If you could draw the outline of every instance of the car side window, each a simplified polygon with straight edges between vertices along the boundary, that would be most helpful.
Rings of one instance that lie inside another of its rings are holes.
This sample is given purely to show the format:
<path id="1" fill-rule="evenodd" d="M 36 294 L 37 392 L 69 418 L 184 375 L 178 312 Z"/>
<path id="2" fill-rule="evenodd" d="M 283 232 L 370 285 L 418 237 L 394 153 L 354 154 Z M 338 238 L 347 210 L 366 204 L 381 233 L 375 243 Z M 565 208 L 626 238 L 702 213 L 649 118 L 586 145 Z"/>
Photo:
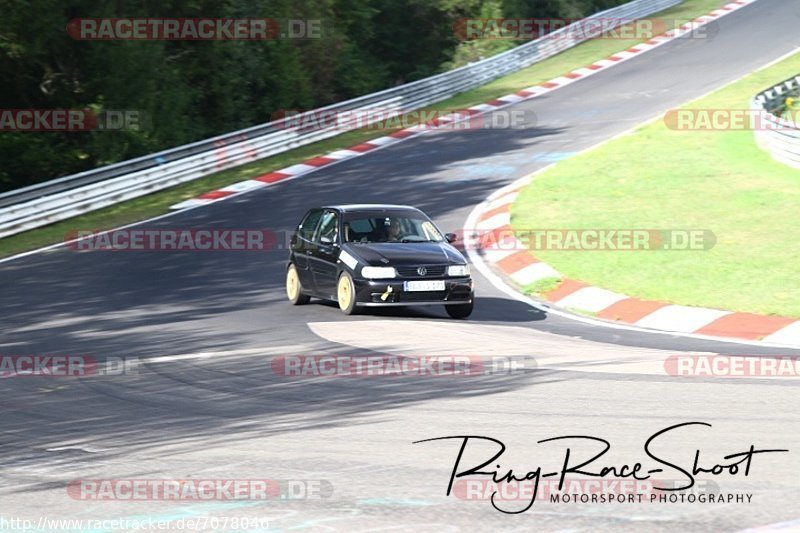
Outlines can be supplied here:
<path id="1" fill-rule="evenodd" d="M 323 212 L 321 209 L 314 209 L 309 212 L 303 220 L 298 229 L 298 233 L 300 237 L 308 241 L 312 240 L 316 229 Z"/>
<path id="2" fill-rule="evenodd" d="M 338 230 L 338 218 L 336 213 L 332 211 L 327 211 L 322 215 L 321 219 L 315 240 L 315 242 L 326 244 L 330 244 L 336 242 Z"/>

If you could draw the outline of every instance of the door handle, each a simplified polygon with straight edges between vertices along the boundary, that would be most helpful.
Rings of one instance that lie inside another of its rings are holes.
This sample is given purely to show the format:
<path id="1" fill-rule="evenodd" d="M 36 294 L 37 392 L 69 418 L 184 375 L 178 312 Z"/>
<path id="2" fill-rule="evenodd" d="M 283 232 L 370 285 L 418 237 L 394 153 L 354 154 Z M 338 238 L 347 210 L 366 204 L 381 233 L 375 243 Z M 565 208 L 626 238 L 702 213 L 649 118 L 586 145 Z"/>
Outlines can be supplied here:
<path id="1" fill-rule="evenodd" d="M 313 255 L 312 251 L 308 250 L 304 253 L 306 253 L 306 255 Z"/>

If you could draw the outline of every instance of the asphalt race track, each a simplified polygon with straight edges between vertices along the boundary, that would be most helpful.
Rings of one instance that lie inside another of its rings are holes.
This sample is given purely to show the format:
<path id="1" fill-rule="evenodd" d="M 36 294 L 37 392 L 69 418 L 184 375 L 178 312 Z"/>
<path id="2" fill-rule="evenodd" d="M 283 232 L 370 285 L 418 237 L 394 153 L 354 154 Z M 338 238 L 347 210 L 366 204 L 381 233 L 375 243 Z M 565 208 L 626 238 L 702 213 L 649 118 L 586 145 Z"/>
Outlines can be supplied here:
<path id="1" fill-rule="evenodd" d="M 797 379 L 677 379 L 663 373 L 663 358 L 684 351 L 730 354 L 796 355 L 800 352 L 596 326 L 545 313 L 508 297 L 475 272 L 478 302 L 469 321 L 453 321 L 439 308 L 391 309 L 347 318 L 332 303 L 290 307 L 284 293 L 285 252 L 79 252 L 58 248 L 0 263 L 3 326 L 0 335 L 1 354 L 59 354 L 142 358 L 139 374 L 86 378 L 1 379 L 0 517 L 109 518 L 152 516 L 173 519 L 203 515 L 264 517 L 278 530 L 360 531 L 561 530 L 730 531 L 800 519 L 797 509 L 800 430 Z M 150 228 L 291 229 L 310 206 L 339 203 L 397 203 L 417 205 L 447 231 L 461 228 L 473 207 L 496 189 L 573 152 L 583 150 L 752 71 L 800 46 L 800 11 L 792 0 L 761 0 L 717 21 L 711 39 L 678 39 L 613 68 L 513 107 L 536 115 L 531 128 L 433 132 L 259 191 L 142 224 Z M 722 492 L 752 492 L 751 504 L 535 504 L 528 512 L 514 516 L 495 511 L 489 501 L 468 501 L 444 494 L 458 449 L 455 442 L 411 444 L 417 440 L 449 435 L 489 435 L 507 443 L 504 463 L 524 472 L 558 457 L 545 454 L 535 441 L 556 435 L 598 435 L 612 442 L 607 464 L 645 460 L 642 444 L 654 431 L 689 420 L 710 422 L 714 428 L 688 430 L 669 440 L 668 448 L 690 466 L 695 447 L 718 458 L 750 448 L 788 448 L 790 453 L 755 456 L 750 474 L 714 478 Z M 71 479 L 167 478 L 325 480 L 334 491 L 322 498 L 261 502 L 87 501 L 70 498 L 65 487 Z M 526 372 L 465 377 L 291 379 L 272 373 L 270 359 L 287 354 L 463 354 L 525 357 Z"/>

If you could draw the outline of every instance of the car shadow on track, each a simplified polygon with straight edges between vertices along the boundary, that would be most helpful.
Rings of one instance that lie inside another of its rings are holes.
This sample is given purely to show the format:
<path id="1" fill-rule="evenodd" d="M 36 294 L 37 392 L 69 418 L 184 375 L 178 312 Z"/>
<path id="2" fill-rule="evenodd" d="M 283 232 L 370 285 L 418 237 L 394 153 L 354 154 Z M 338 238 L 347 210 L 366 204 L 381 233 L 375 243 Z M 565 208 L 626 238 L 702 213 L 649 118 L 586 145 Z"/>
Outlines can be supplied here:
<path id="1" fill-rule="evenodd" d="M 532 322 L 546 319 L 546 312 L 532 307 L 527 304 L 508 298 L 484 297 L 476 297 L 473 314 L 467 319 L 453 319 L 448 316 L 443 306 L 393 307 L 362 307 L 353 318 L 363 319 L 376 318 L 399 318 L 418 319 L 422 318 L 435 319 L 447 319 L 466 323 L 473 322 L 502 323 Z M 333 302 L 313 299 L 309 306 L 318 305 L 331 310 L 329 321 L 346 320 L 351 318 L 339 312 L 337 303 Z"/>

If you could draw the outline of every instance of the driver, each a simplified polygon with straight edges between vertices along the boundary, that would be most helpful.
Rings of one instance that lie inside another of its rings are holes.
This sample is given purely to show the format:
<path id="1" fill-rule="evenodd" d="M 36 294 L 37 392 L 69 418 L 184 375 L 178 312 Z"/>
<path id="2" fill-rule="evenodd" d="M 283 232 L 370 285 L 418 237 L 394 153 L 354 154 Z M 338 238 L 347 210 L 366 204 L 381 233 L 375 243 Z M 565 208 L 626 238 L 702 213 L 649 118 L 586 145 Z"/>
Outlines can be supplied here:
<path id="1" fill-rule="evenodd" d="M 400 221 L 397 219 L 392 219 L 389 224 L 387 238 L 390 241 L 396 241 L 400 239 L 402 235 L 402 231 Z"/>

